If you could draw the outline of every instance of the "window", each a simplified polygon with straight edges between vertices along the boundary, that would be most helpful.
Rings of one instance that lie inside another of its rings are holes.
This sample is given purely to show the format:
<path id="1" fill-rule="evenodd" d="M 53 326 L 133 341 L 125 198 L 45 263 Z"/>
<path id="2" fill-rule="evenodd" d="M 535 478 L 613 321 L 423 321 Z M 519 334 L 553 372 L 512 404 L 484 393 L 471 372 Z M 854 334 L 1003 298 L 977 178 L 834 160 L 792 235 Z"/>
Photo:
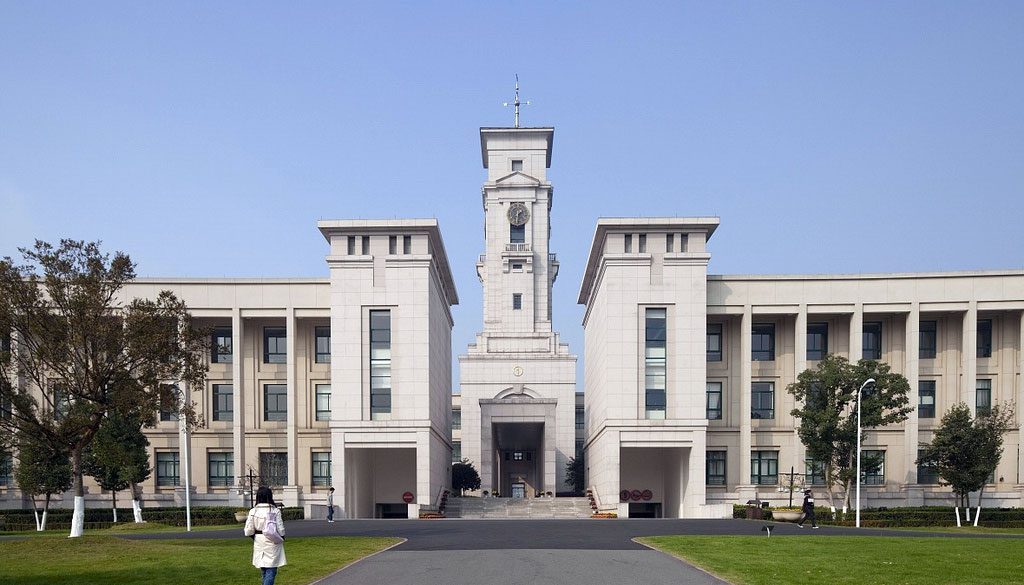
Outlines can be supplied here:
<path id="1" fill-rule="evenodd" d="M 232 485 L 234 473 L 232 452 L 208 452 L 208 485 L 211 487 L 227 487 Z"/>
<path id="2" fill-rule="evenodd" d="M 718 420 L 722 419 L 722 382 L 708 382 L 706 385 L 706 416 L 708 420 Z"/>
<path id="3" fill-rule="evenodd" d="M 13 457 L 11 453 L 4 452 L 0 452 L 0 487 L 12 486 L 14 484 L 13 471 Z"/>
<path id="4" fill-rule="evenodd" d="M 389 236 L 389 255 L 393 255 L 397 254 L 397 236 Z"/>
<path id="5" fill-rule="evenodd" d="M 584 440 L 577 439 L 575 442 L 575 457 L 578 458 L 583 454 L 584 448 Z"/>
<path id="6" fill-rule="evenodd" d="M 933 380 L 921 380 L 919 383 L 919 395 L 918 418 L 935 418 L 936 394 L 936 382 Z"/>
<path id="7" fill-rule="evenodd" d="M 412 236 L 403 236 L 403 254 L 412 254 Z"/>
<path id="8" fill-rule="evenodd" d="M 664 419 L 666 408 L 666 308 L 647 308 L 645 319 L 645 403 L 646 419 Z"/>
<path id="9" fill-rule="evenodd" d="M 287 421 L 287 384 L 264 384 L 264 421 Z"/>
<path id="10" fill-rule="evenodd" d="M 627 233 L 624 237 L 624 253 L 632 253 L 632 235 Z"/>
<path id="11" fill-rule="evenodd" d="M 882 352 L 882 322 L 867 322 L 863 324 L 862 339 L 862 355 L 864 359 L 880 360 Z"/>
<path id="12" fill-rule="evenodd" d="M 707 451 L 706 456 L 706 485 L 726 485 L 726 456 L 727 452 L 723 450 Z"/>
<path id="13" fill-rule="evenodd" d="M 459 441 L 452 441 L 452 463 L 458 463 L 462 461 L 461 442 Z"/>
<path id="14" fill-rule="evenodd" d="M 757 485 L 770 485 L 778 483 L 778 451 L 753 451 L 751 454 L 751 483 Z"/>
<path id="15" fill-rule="evenodd" d="M 315 363 L 331 363 L 331 335 L 329 326 L 318 326 L 314 328 L 315 338 Z"/>
<path id="16" fill-rule="evenodd" d="M 287 452 L 261 452 L 259 455 L 259 476 L 260 485 L 271 486 L 279 486 L 288 485 L 287 464 Z"/>
<path id="17" fill-rule="evenodd" d="M 809 485 L 825 485 L 825 473 L 824 464 L 808 457 L 805 461 L 805 483 Z"/>
<path id="18" fill-rule="evenodd" d="M 370 407 L 372 420 L 388 418 L 392 410 L 391 394 L 392 389 L 391 370 L 391 323 L 389 310 L 370 311 L 370 360 L 369 364 L 370 374 Z"/>
<path id="19" fill-rule="evenodd" d="M 919 359 L 934 359 L 936 356 L 937 342 L 937 321 L 921 321 L 919 329 Z"/>
<path id="20" fill-rule="evenodd" d="M 753 324 L 752 329 L 752 354 L 751 359 L 754 361 L 774 361 L 775 357 L 775 324 L 767 323 L 769 324 Z"/>
<path id="21" fill-rule="evenodd" d="M 158 487 L 169 487 L 179 485 L 179 453 L 176 451 L 165 451 L 155 453 L 156 463 L 156 483 Z"/>
<path id="22" fill-rule="evenodd" d="M 331 417 L 331 384 L 315 384 L 315 420 L 320 421 L 330 421 Z"/>
<path id="23" fill-rule="evenodd" d="M 165 390 L 160 394 L 159 417 L 159 422 L 173 422 L 179 420 L 178 413 L 178 406 L 176 402 L 179 396 L 179 390 L 177 385 L 165 385 Z"/>
<path id="24" fill-rule="evenodd" d="M 884 465 L 885 459 L 885 450 L 863 450 L 861 456 L 862 478 L 862 483 L 866 485 L 884 485 L 885 481 Z"/>
<path id="25" fill-rule="evenodd" d="M 822 360 L 828 352 L 828 323 L 810 323 L 807 327 L 807 360 Z"/>
<path id="26" fill-rule="evenodd" d="M 286 328 L 282 327 L 265 327 L 263 336 L 264 346 L 264 363 L 271 364 L 284 364 L 287 360 L 286 337 Z"/>
<path id="27" fill-rule="evenodd" d="M 919 461 L 917 464 L 917 483 L 924 485 L 937 485 L 939 482 L 939 477 L 937 471 L 931 465 L 924 465 Z M 918 460 L 922 457 L 923 453 L 921 450 L 918 450 Z"/>
<path id="28" fill-rule="evenodd" d="M 0 332 L 0 352 L 10 352 L 12 348 L 12 334 L 10 330 L 5 330 L 7 331 Z"/>
<path id="29" fill-rule="evenodd" d="M 987 379 L 980 379 L 976 381 L 976 407 L 975 412 L 977 416 L 987 415 L 991 412 L 992 402 L 992 387 L 991 380 Z"/>
<path id="30" fill-rule="evenodd" d="M 513 293 L 512 298 L 512 306 L 513 310 L 522 310 L 522 294 L 518 293 Z"/>
<path id="31" fill-rule="evenodd" d="M 510 243 L 525 243 L 525 224 L 521 225 L 516 225 L 510 224 Z"/>
<path id="32" fill-rule="evenodd" d="M 233 421 L 233 384 L 213 384 L 213 421 Z"/>
<path id="33" fill-rule="evenodd" d="M 640 234 L 638 237 L 638 243 L 639 253 L 646 253 L 646 241 L 647 237 L 646 234 Z"/>
<path id="34" fill-rule="evenodd" d="M 461 409 L 452 409 L 452 430 L 461 430 Z"/>
<path id="35" fill-rule="evenodd" d="M 312 486 L 317 487 L 329 487 L 331 484 L 331 452 L 317 452 L 315 451 L 311 453 L 312 462 Z"/>
<path id="36" fill-rule="evenodd" d="M 515 272 L 519 273 L 523 272 L 523 264 L 521 263 L 513 263 L 511 266 L 513 272 Z"/>
<path id="37" fill-rule="evenodd" d="M 56 381 L 50 381 L 50 388 L 53 411 L 54 419 L 58 421 L 62 419 L 69 414 L 71 407 L 71 399 L 70 395 L 64 388 L 63 383 Z"/>
<path id="38" fill-rule="evenodd" d="M 774 419 L 774 382 L 752 382 L 751 419 Z"/>
<path id="39" fill-rule="evenodd" d="M 13 416 L 13 405 L 10 397 L 5 395 L 6 396 L 0 396 L 0 419 L 11 420 Z"/>
<path id="40" fill-rule="evenodd" d="M 707 354 L 706 361 L 722 361 L 722 337 L 723 325 L 720 323 L 709 323 L 707 326 L 707 345 L 706 352 Z"/>
<path id="41" fill-rule="evenodd" d="M 356 240 L 355 236 L 349 236 L 347 239 L 347 255 L 355 255 L 355 244 Z"/>
<path id="42" fill-rule="evenodd" d="M 512 460 L 515 461 L 523 461 L 524 459 L 524 452 L 520 451 L 515 451 L 512 456 Z"/>
<path id="43" fill-rule="evenodd" d="M 511 162 L 511 170 L 514 172 L 522 172 L 523 168 L 523 160 L 519 160 L 513 159 Z"/>
<path id="44" fill-rule="evenodd" d="M 674 253 L 674 234 L 666 234 L 666 253 Z"/>
<path id="45" fill-rule="evenodd" d="M 231 364 L 233 359 L 233 346 L 232 331 L 231 327 L 216 327 L 212 333 L 211 342 L 211 362 L 216 363 Z"/>
<path id="46" fill-rule="evenodd" d="M 977 351 L 976 356 L 979 358 L 990 358 L 992 355 L 992 320 L 979 320 L 977 323 Z"/>
<path id="47" fill-rule="evenodd" d="M 585 428 L 585 408 L 577 406 L 575 409 L 575 427 L 578 431 Z"/>
<path id="48" fill-rule="evenodd" d="M 361 251 L 362 255 L 370 255 L 370 240 L 369 236 L 362 236 L 361 241 Z"/>

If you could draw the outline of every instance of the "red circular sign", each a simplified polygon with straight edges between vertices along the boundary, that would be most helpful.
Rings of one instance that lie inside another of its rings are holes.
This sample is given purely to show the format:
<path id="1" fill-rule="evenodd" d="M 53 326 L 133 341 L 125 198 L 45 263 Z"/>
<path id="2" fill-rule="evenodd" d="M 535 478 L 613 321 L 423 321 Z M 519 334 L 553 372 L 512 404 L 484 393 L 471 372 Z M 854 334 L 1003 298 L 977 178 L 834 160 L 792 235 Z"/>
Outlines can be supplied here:
<path id="1" fill-rule="evenodd" d="M 652 499 L 653 495 L 652 491 L 648 489 L 644 489 L 641 495 L 641 499 L 645 501 L 648 501 Z"/>
<path id="2" fill-rule="evenodd" d="M 634 489 L 630 493 L 631 499 L 635 501 L 639 501 L 640 500 L 642 496 L 642 492 L 639 490 Z"/>
<path id="3" fill-rule="evenodd" d="M 629 500 L 630 495 L 630 491 L 628 490 L 622 490 L 620 493 L 620 501 L 625 502 Z"/>
<path id="4" fill-rule="evenodd" d="M 414 499 L 414 494 L 411 492 L 407 491 L 403 494 L 402 498 L 405 503 L 412 503 Z"/>

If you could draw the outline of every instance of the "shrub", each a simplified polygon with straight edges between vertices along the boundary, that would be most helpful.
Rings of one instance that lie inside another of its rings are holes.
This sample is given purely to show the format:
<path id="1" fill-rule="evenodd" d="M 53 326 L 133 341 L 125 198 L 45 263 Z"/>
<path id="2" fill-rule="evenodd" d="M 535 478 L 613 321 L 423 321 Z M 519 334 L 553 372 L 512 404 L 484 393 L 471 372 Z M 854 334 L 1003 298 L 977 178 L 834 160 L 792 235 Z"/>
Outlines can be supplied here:
<path id="1" fill-rule="evenodd" d="M 191 507 L 192 526 L 228 525 L 237 523 L 234 517 L 236 507 Z M 146 521 L 173 526 L 184 527 L 186 523 L 184 507 L 144 508 L 143 517 Z M 5 510 L 6 521 L 0 523 L 0 531 L 23 531 L 35 529 L 35 522 L 32 510 Z M 86 508 L 85 513 L 85 524 L 87 529 L 105 528 L 113 526 L 111 508 Z M 73 509 L 57 508 L 48 512 L 47 529 L 70 529 Z M 295 507 L 282 509 L 282 519 L 286 521 L 304 519 L 303 508 Z M 118 516 L 122 521 L 117 524 L 131 523 L 133 519 L 133 510 L 118 508 Z"/>

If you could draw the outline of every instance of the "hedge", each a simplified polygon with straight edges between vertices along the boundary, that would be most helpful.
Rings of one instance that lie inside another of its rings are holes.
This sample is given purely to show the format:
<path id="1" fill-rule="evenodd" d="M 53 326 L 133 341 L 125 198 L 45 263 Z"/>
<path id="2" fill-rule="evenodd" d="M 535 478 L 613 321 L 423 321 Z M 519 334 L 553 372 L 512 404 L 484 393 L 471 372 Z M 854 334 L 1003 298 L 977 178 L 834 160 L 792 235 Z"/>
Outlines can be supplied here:
<path id="1" fill-rule="evenodd" d="M 953 507 L 930 507 L 873 508 L 861 510 L 861 527 L 886 527 L 890 528 L 909 527 L 948 526 L 956 524 Z M 1024 527 L 1024 508 L 991 508 L 987 509 L 983 507 L 979 526 L 1014 528 Z M 826 525 L 853 526 L 855 522 L 855 513 L 851 508 L 844 517 L 838 510 L 834 519 L 830 508 L 820 506 L 815 508 L 817 523 Z M 734 505 L 732 518 L 745 518 L 748 506 L 744 505 Z M 771 509 L 764 510 L 766 521 L 771 519 Z M 961 515 L 962 521 L 966 522 L 963 509 Z"/>
<path id="2" fill-rule="evenodd" d="M 241 509 L 234 507 L 197 507 L 191 507 L 192 526 L 199 526 L 231 524 L 238 522 L 234 518 L 235 511 Z M 22 531 L 35 529 L 35 520 L 32 510 L 0 510 L 0 531 Z M 185 507 L 143 508 L 143 520 L 174 526 L 186 526 Z M 87 528 L 104 528 L 112 526 L 112 508 L 86 508 L 84 521 Z M 73 510 L 68 508 L 49 509 L 47 520 L 47 529 L 70 529 Z M 293 507 L 282 509 L 282 519 L 286 521 L 304 519 L 303 508 Z M 119 524 L 131 523 L 133 519 L 132 508 L 118 508 Z"/>

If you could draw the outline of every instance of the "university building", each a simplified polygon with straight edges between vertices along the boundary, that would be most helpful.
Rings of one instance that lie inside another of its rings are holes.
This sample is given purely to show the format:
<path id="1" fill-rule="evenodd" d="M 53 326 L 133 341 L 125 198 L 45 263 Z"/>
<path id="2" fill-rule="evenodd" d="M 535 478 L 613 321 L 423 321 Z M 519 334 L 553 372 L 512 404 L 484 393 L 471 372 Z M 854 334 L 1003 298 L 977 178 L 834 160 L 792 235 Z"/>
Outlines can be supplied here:
<path id="1" fill-rule="evenodd" d="M 458 296 L 440 229 L 435 220 L 343 220 L 318 223 L 326 242 L 327 277 L 306 279 L 138 279 L 122 290 L 122 302 L 171 289 L 189 306 L 197 324 L 212 331 L 209 377 L 204 389 L 182 388 L 195 402 L 204 426 L 188 432 L 167 412 L 148 429 L 153 475 L 143 486 L 145 505 L 181 505 L 188 489 L 194 505 L 244 505 L 242 486 L 251 472 L 275 487 L 276 496 L 290 506 L 321 506 L 331 485 L 343 517 L 414 517 L 440 507 L 450 486 L 450 464 L 467 457 L 482 475 L 479 496 L 510 498 L 564 497 L 567 462 L 585 453 L 587 484 L 600 510 L 625 516 L 712 517 L 728 515 L 734 502 L 789 499 L 778 486 L 790 472 L 811 488 L 822 480 L 798 439 L 787 385 L 827 354 L 884 360 L 910 381 L 914 411 L 904 424 L 869 430 L 864 449 L 882 458 L 882 467 L 864 476 L 865 506 L 948 505 L 951 492 L 915 463 L 919 447 L 929 441 L 944 411 L 959 401 L 979 412 L 997 403 L 1024 403 L 1024 271 L 792 276 L 720 276 L 707 273 L 718 217 L 599 219 L 585 261 L 578 299 L 584 307 L 584 348 L 569 348 L 553 328 L 551 294 L 561 265 L 550 243 L 552 128 L 481 128 L 481 154 L 487 176 L 481 194 L 485 239 L 475 267 L 484 292 L 482 328 L 468 348 L 459 348 L 460 380 L 453 386 L 451 333 Z M 990 505 L 1020 506 L 1024 497 L 1023 424 L 1007 434 L 1004 455 L 984 494 Z M 0 507 L 28 507 L 14 484 L 10 453 L 0 458 Z M 108 506 L 109 496 L 88 482 L 89 506 Z M 576 381 L 577 352 L 582 352 L 585 382 Z"/>

